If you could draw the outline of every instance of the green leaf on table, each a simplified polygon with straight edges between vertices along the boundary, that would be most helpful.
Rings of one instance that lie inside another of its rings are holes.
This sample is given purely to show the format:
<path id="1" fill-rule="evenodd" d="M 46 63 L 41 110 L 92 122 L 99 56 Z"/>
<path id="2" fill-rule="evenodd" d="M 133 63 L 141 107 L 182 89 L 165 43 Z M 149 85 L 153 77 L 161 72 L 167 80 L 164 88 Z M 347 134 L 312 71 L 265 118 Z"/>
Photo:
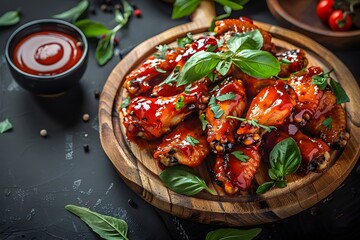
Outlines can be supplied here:
<path id="1" fill-rule="evenodd" d="M 114 33 L 112 34 L 110 34 L 103 38 L 99 41 L 96 49 L 95 56 L 99 65 L 103 65 L 107 63 L 112 57 L 114 53 L 113 52 L 114 47 L 113 44 Z"/>
<path id="2" fill-rule="evenodd" d="M 207 190 L 210 194 L 215 195 L 216 193 L 206 185 L 205 181 L 197 176 L 195 174 L 193 170 L 187 167 L 181 166 L 175 166 L 167 168 L 159 174 L 160 178 L 164 184 L 166 186 L 175 192 L 181 194 L 190 196 L 198 193 L 203 190 Z"/>
<path id="3" fill-rule="evenodd" d="M 123 13 L 116 9 L 115 12 L 115 20 L 119 25 L 123 26 L 127 23 L 129 18 L 131 15 L 133 11 L 133 7 L 126 1 L 123 0 L 122 2 L 123 8 Z"/>
<path id="4" fill-rule="evenodd" d="M 128 235 L 128 225 L 124 220 L 115 218 L 110 216 L 103 215 L 92 211 L 87 208 L 75 206 L 76 205 L 65 205 L 65 209 L 76 215 L 90 227 L 91 227 L 93 231 L 100 235 L 104 239 L 111 239 L 128 240 L 127 233 Z"/>
<path id="5" fill-rule="evenodd" d="M 6 120 L 0 122 L 0 133 L 3 133 L 8 131 L 12 129 L 12 125 L 10 121 L 8 119 L 4 119 Z"/>
<path id="6" fill-rule="evenodd" d="M 241 4 L 235 1 L 227 0 L 214 0 L 214 1 L 223 5 L 226 6 L 230 7 L 233 10 L 242 10 L 243 8 L 243 4 Z"/>
<path id="7" fill-rule="evenodd" d="M 69 21 L 74 22 L 78 19 L 87 8 L 89 4 L 88 1 L 89 0 L 81 0 L 78 4 L 78 5 L 66 11 L 59 14 L 54 15 L 53 17 L 56 18 L 65 20 Z"/>
<path id="8" fill-rule="evenodd" d="M 113 31 L 109 29 L 101 23 L 99 22 L 95 22 L 89 19 L 84 19 L 79 21 L 78 20 L 75 24 L 84 34 L 87 38 L 89 38 L 100 37 L 108 34 L 112 32 Z"/>
<path id="9" fill-rule="evenodd" d="M 17 24 L 20 20 L 20 11 L 18 10 L 14 11 L 9 11 L 5 13 L 1 16 L 0 17 L 0 26 L 9 26 Z"/>
<path id="10" fill-rule="evenodd" d="M 174 19 L 176 19 L 190 15 L 193 11 L 194 12 L 199 5 L 201 1 L 202 0 L 176 0 L 173 6 L 172 14 L 171 18 Z"/>
<path id="11" fill-rule="evenodd" d="M 231 228 L 222 228 L 209 232 L 206 236 L 205 240 L 250 240 L 254 239 L 257 235 L 259 235 L 262 230 L 261 228 L 256 228 L 244 230 L 237 229 Z"/>
<path id="12" fill-rule="evenodd" d="M 255 50 L 245 49 L 240 51 L 233 60 L 233 63 L 241 70 L 245 73 L 253 77 L 258 78 L 269 78 L 278 74 L 280 70 L 280 64 L 278 60 L 269 52 L 264 51 L 260 50 Z"/>

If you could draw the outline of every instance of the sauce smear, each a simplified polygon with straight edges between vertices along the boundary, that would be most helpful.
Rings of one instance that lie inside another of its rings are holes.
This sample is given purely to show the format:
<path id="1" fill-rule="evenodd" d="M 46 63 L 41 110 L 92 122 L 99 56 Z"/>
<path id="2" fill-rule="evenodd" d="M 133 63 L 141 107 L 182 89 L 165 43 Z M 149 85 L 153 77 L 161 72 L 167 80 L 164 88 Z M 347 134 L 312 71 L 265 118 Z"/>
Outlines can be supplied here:
<path id="1" fill-rule="evenodd" d="M 27 73 L 37 75 L 55 75 L 66 71 L 75 65 L 80 59 L 83 53 L 82 45 L 78 44 L 78 40 L 71 36 L 65 33 L 53 31 L 48 31 L 44 32 L 37 32 L 27 36 L 16 45 L 13 56 L 14 62 L 18 68 Z"/>

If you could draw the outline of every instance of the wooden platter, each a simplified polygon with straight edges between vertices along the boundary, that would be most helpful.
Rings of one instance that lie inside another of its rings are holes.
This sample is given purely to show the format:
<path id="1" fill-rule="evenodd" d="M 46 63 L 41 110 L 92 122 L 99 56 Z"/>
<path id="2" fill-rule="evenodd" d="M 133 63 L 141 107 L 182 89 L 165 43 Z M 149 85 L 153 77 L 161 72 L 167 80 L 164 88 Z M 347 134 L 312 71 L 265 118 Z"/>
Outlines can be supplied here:
<path id="1" fill-rule="evenodd" d="M 254 23 L 271 33 L 276 46 L 291 48 L 301 48 L 305 50 L 311 64 L 321 66 L 326 69 L 334 69 L 334 78 L 341 83 L 351 100 L 350 102 L 345 104 L 348 118 L 347 129 L 350 133 L 351 137 L 346 147 L 340 151 L 332 151 L 331 156 L 331 166 L 321 174 L 311 173 L 304 177 L 293 174 L 287 178 L 289 182 L 288 187 L 281 189 L 273 189 L 263 195 L 249 194 L 241 194 L 234 196 L 225 196 L 214 182 L 208 170 L 212 167 L 210 163 L 205 163 L 196 170 L 209 186 L 219 192 L 216 196 L 203 192 L 193 196 L 186 196 L 175 193 L 164 186 L 158 176 L 161 171 L 156 162 L 152 157 L 152 153 L 148 151 L 151 147 L 151 143 L 135 144 L 126 139 L 122 123 L 122 115 L 117 111 L 126 92 L 122 87 L 126 75 L 133 69 L 155 52 L 155 46 L 173 43 L 177 38 L 185 36 L 189 32 L 195 34 L 205 32 L 210 24 L 209 17 L 214 15 L 206 11 L 201 11 L 203 21 L 195 21 L 173 28 L 145 41 L 128 54 L 113 70 L 108 78 L 101 95 L 99 106 L 99 124 L 101 144 L 108 157 L 123 179 L 133 191 L 154 206 L 162 210 L 179 217 L 204 223 L 239 226 L 245 226 L 265 223 L 280 220 L 300 212 L 312 206 L 326 197 L 336 189 L 345 179 L 351 171 L 360 155 L 360 115 L 356 108 L 360 105 L 359 86 L 350 72 L 338 58 L 326 49 L 312 40 L 300 34 L 278 27 L 259 22 Z M 254 183 L 262 183 L 266 181 L 268 165 L 262 164 L 255 177 Z"/>
<path id="2" fill-rule="evenodd" d="M 311 0 L 267 0 L 267 5 L 270 11 L 278 21 L 288 28 L 290 28 L 308 36 L 320 43 L 328 47 L 331 47 L 339 49 L 343 49 L 358 48 L 360 41 L 360 29 L 355 27 L 348 31 L 333 31 L 324 23 L 320 20 L 316 14 L 316 7 L 317 1 Z"/>

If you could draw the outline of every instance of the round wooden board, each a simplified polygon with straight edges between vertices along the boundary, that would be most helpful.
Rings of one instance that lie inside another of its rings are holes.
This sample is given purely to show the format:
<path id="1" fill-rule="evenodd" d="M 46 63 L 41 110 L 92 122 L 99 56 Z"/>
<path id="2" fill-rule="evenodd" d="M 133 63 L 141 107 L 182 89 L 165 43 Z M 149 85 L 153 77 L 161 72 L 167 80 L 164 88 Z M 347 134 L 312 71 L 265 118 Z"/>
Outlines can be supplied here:
<path id="1" fill-rule="evenodd" d="M 326 69 L 334 69 L 334 76 L 341 84 L 351 99 L 350 103 L 345 104 L 348 118 L 347 129 L 351 135 L 350 141 L 342 151 L 332 151 L 331 164 L 322 174 L 311 173 L 304 177 L 300 177 L 295 174 L 288 177 L 288 187 L 281 189 L 273 189 L 262 195 L 242 193 L 235 196 L 225 196 L 209 175 L 210 163 L 205 163 L 197 169 L 200 176 L 206 181 L 209 186 L 217 191 L 218 195 L 214 196 L 203 191 L 195 196 L 186 196 L 175 193 L 164 186 L 158 176 L 161 171 L 148 149 L 151 149 L 151 144 L 144 144 L 138 145 L 127 141 L 121 120 L 122 116 L 118 112 L 121 100 L 127 93 L 122 87 L 126 75 L 148 57 L 156 51 L 155 46 L 163 44 L 171 44 L 179 37 L 185 36 L 187 32 L 198 33 L 205 32 L 209 25 L 192 22 L 171 29 L 144 42 L 127 55 L 114 69 L 108 78 L 100 98 L 99 111 L 100 139 L 104 150 L 118 172 L 131 189 L 155 207 L 179 217 L 204 223 L 239 226 L 255 225 L 274 221 L 288 217 L 312 206 L 323 199 L 331 193 L 341 184 L 351 171 L 360 155 L 359 143 L 360 127 L 360 114 L 355 107 L 360 106 L 359 87 L 356 81 L 350 72 L 342 62 L 330 52 L 312 40 L 300 34 L 274 26 L 258 22 L 254 23 L 271 33 L 276 46 L 291 48 L 301 48 L 305 50 L 311 64 L 321 66 Z M 262 164 L 255 177 L 254 182 L 260 184 L 268 180 L 267 175 L 268 165 Z"/>

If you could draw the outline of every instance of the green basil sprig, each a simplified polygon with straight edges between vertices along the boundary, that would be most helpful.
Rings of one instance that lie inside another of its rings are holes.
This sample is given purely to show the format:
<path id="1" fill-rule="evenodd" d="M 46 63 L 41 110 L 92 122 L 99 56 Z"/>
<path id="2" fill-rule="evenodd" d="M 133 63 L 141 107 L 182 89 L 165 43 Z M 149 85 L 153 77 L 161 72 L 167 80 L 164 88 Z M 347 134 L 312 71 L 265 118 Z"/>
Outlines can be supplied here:
<path id="1" fill-rule="evenodd" d="M 52 17 L 56 18 L 61 19 L 73 22 L 77 21 L 77 20 L 85 11 L 88 7 L 89 3 L 88 4 L 88 0 L 81 0 L 78 4 L 78 5 L 64 12 L 57 14 Z"/>
<path id="2" fill-rule="evenodd" d="M 322 123 L 322 125 L 326 128 L 331 129 L 332 127 L 332 123 L 333 119 L 331 117 L 327 117 L 329 118 L 324 119 Z"/>
<path id="3" fill-rule="evenodd" d="M 277 128 L 274 126 L 268 126 L 261 124 L 258 123 L 258 120 L 254 119 L 249 119 L 241 118 L 229 115 L 229 116 L 226 117 L 228 118 L 232 118 L 242 122 L 246 123 L 255 127 L 262 128 L 263 128 L 268 132 L 272 132 L 270 131 Z"/>
<path id="4" fill-rule="evenodd" d="M 196 10 L 199 5 L 201 1 L 202 0 L 176 0 L 173 6 L 172 17 L 172 19 L 176 19 L 188 16 Z M 226 6 L 232 9 L 233 10 L 239 10 L 243 9 L 243 5 L 249 1 L 247 0 L 213 0 L 216 2 L 224 6 Z"/>
<path id="5" fill-rule="evenodd" d="M 110 216 L 103 215 L 92 211 L 86 208 L 73 205 L 66 205 L 65 208 L 72 213 L 76 215 L 90 227 L 91 227 L 93 231 L 100 235 L 104 239 L 111 239 L 128 240 L 127 233 L 128 235 L 128 225 L 124 220 L 115 218 Z"/>
<path id="6" fill-rule="evenodd" d="M 248 75 L 258 78 L 268 78 L 272 76 L 277 75 L 280 70 L 280 62 L 269 52 L 260 50 L 263 44 L 263 38 L 259 30 L 255 30 L 235 35 L 227 41 L 228 51 L 224 52 L 213 52 L 205 51 L 197 52 L 186 61 L 177 79 L 177 86 L 179 86 L 191 83 L 211 73 L 215 68 L 220 74 L 224 75 L 228 72 L 232 64 L 236 66 Z"/>
<path id="7" fill-rule="evenodd" d="M 93 21 L 89 19 L 85 19 L 75 22 L 75 24 L 79 29 L 83 31 L 83 32 L 87 38 L 93 38 L 97 37 L 100 38 L 96 49 L 95 56 L 97 61 L 99 65 L 103 65 L 107 63 L 113 56 L 114 52 L 114 40 L 116 32 L 120 30 L 128 21 L 133 11 L 132 7 L 127 1 L 123 0 L 122 2 L 123 6 L 123 13 L 117 10 L 115 12 L 115 21 L 117 24 L 113 29 L 109 29 L 101 23 Z"/>
<path id="8" fill-rule="evenodd" d="M 8 119 L 4 119 L 6 120 L 0 122 L 0 133 L 3 133 L 8 131 L 12 129 L 12 125 L 10 121 Z"/>
<path id="9" fill-rule="evenodd" d="M 206 185 L 205 181 L 199 177 L 195 175 L 194 171 L 192 169 L 182 166 L 173 166 L 175 167 L 170 167 L 161 172 L 159 176 L 163 183 L 170 189 L 177 193 L 189 196 L 194 195 L 198 193 L 203 190 L 205 190 L 214 196 L 216 193 Z"/>
<path id="10" fill-rule="evenodd" d="M 1 16 L 0 17 L 0 26 L 9 26 L 17 24 L 20 20 L 20 11 L 18 10 L 14 11 L 9 11 L 5 13 Z"/>
<path id="11" fill-rule="evenodd" d="M 270 153 L 269 158 L 271 168 L 268 170 L 268 174 L 272 181 L 263 183 L 257 188 L 256 193 L 261 195 L 269 190 L 274 186 L 278 186 L 276 187 L 282 188 L 287 186 L 287 182 L 285 176 L 296 172 L 300 165 L 302 159 L 300 151 L 294 139 L 290 137 L 278 142 Z"/>
<path id="12" fill-rule="evenodd" d="M 224 239 L 230 240 L 232 239 L 251 240 L 257 236 L 263 230 L 260 228 L 256 228 L 244 230 L 237 229 L 231 228 L 222 228 L 209 232 L 206 236 L 205 240 L 226 240 Z"/>
<path id="13" fill-rule="evenodd" d="M 324 70 L 322 74 L 312 76 L 312 80 L 313 80 L 311 83 L 318 86 L 321 90 L 324 90 L 328 84 L 328 80 L 329 81 L 331 89 L 336 97 L 336 103 L 339 104 L 351 101 L 345 91 L 339 83 L 333 79 L 330 75 L 333 71 L 333 69 L 332 68 L 329 72 L 325 72 Z"/>

